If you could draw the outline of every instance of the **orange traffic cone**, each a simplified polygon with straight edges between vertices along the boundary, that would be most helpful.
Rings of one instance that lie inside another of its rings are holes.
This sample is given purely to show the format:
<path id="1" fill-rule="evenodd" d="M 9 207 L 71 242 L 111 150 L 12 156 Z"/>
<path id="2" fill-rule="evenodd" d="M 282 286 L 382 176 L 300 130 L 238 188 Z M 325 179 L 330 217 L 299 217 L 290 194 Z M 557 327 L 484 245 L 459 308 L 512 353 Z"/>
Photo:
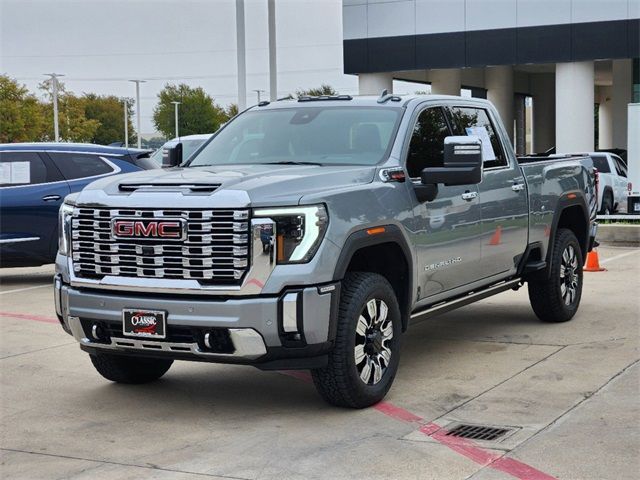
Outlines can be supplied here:
<path id="1" fill-rule="evenodd" d="M 589 272 L 606 271 L 606 269 L 600 266 L 598 253 L 596 249 L 594 249 L 588 253 L 587 258 L 586 265 L 583 269 L 583 271 Z"/>
<path id="2" fill-rule="evenodd" d="M 501 242 L 501 236 L 502 226 L 498 225 L 495 232 L 492 236 L 488 244 L 489 245 L 499 245 Z"/>

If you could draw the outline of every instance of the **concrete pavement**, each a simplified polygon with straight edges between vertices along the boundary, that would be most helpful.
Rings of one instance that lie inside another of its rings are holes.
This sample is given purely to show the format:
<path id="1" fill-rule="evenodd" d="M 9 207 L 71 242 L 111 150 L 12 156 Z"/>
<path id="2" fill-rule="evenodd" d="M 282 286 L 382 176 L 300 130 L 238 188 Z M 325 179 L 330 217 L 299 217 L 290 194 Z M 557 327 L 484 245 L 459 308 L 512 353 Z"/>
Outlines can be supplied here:
<path id="1" fill-rule="evenodd" d="M 95 373 L 86 355 L 58 325 L 54 315 L 50 283 L 52 268 L 0 270 L 0 477 L 22 479 L 156 478 L 163 479 L 228 478 L 254 479 L 341 478 L 461 479 L 556 478 L 577 480 L 638 478 L 640 467 L 640 321 L 640 249 L 601 247 L 599 251 L 607 272 L 587 273 L 580 312 L 572 322 L 556 325 L 540 324 L 529 307 L 526 289 L 504 293 L 412 327 L 404 339 L 400 372 L 383 406 L 357 411 L 337 409 L 324 404 L 308 381 L 275 372 L 261 372 L 250 367 L 177 362 L 160 381 L 142 387 L 111 384 Z M 436 430 L 458 422 L 511 427 L 514 432 L 500 442 L 453 443 Z"/>

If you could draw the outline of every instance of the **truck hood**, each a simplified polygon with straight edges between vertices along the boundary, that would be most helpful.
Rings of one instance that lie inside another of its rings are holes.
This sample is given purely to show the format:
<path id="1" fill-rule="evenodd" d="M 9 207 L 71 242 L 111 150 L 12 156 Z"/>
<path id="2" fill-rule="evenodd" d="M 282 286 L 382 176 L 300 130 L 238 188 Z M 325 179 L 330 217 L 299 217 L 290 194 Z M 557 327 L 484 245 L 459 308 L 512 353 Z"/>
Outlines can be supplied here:
<path id="1" fill-rule="evenodd" d="M 369 166 L 230 165 L 220 166 L 150 170 L 103 178 L 92 183 L 82 191 L 78 198 L 78 203 L 93 204 L 143 206 L 168 206 L 166 202 L 174 202 L 170 206 L 190 206 L 198 203 L 201 207 L 210 208 L 227 203 L 233 198 L 233 203 L 241 203 L 254 206 L 298 205 L 303 195 L 329 191 L 372 182 L 377 168 Z"/>

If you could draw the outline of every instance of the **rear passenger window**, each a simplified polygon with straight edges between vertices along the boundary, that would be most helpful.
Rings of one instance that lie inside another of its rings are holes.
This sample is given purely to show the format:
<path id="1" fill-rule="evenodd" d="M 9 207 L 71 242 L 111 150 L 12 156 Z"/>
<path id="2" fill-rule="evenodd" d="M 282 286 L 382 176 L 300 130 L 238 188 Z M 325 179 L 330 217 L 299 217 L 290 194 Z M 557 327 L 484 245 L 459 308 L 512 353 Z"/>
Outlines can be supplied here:
<path id="1" fill-rule="evenodd" d="M 592 156 L 593 164 L 594 162 L 594 167 L 601 173 L 611 173 L 608 160 L 606 156 L 602 155 L 594 155 L 596 156 Z"/>
<path id="2" fill-rule="evenodd" d="M 49 177 L 47 169 L 44 163 L 37 153 L 33 152 L 0 152 L 0 187 L 6 187 L 39 184 L 56 180 Z"/>
<path id="3" fill-rule="evenodd" d="M 420 113 L 413 130 L 407 160 L 407 168 L 410 178 L 420 177 L 422 170 L 428 167 L 442 167 L 444 164 L 444 138 L 450 135 L 449 129 L 443 112 L 440 107 L 426 109 Z"/>
<path id="4" fill-rule="evenodd" d="M 618 174 L 623 177 L 627 178 L 627 171 L 622 161 L 614 157 L 613 160 L 614 160 L 614 164 Z"/>
<path id="5" fill-rule="evenodd" d="M 112 173 L 115 170 L 97 155 L 72 153 L 56 153 L 50 152 L 49 154 L 66 179 L 70 180 L 75 179 L 90 177 Z"/>
<path id="6" fill-rule="evenodd" d="M 489 138 L 492 149 L 489 149 L 483 146 L 484 168 L 490 168 L 507 166 L 508 163 L 499 138 L 486 110 L 478 108 L 464 107 L 451 107 L 450 112 L 454 135 L 462 136 L 467 135 L 479 135 L 481 138 L 485 131 Z"/>

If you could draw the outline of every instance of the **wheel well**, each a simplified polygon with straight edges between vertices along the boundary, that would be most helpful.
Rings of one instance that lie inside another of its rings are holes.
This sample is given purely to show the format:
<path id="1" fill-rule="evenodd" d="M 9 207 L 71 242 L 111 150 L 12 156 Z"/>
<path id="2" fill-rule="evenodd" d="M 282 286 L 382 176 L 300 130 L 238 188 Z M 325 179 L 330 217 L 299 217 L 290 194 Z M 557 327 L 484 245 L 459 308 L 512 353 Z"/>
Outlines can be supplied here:
<path id="1" fill-rule="evenodd" d="M 377 273 L 385 277 L 389 282 L 393 288 L 399 303 L 403 326 L 403 332 L 407 328 L 411 298 L 410 279 L 410 273 L 408 263 L 401 247 L 396 243 L 392 242 L 388 242 L 361 248 L 354 253 L 347 268 L 347 272 L 352 271 L 357 271 Z"/>
<path id="2" fill-rule="evenodd" d="M 566 228 L 572 231 L 575 235 L 581 247 L 583 258 L 586 258 L 588 238 L 587 233 L 587 221 L 583 209 L 578 205 L 574 205 L 564 209 L 562 212 L 557 225 L 557 229 Z"/>

